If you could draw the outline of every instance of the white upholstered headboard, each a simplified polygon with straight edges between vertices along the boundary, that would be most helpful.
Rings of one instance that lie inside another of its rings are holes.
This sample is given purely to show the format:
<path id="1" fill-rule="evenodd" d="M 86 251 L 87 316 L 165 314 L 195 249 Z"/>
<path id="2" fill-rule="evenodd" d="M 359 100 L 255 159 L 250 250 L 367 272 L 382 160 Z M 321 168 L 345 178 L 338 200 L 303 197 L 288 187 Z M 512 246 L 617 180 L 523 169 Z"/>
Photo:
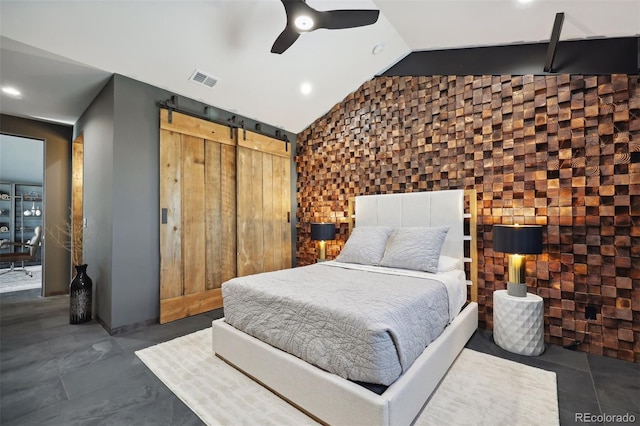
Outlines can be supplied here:
<path id="1" fill-rule="evenodd" d="M 464 190 L 444 190 L 442 191 L 419 192 L 396 194 L 387 194 L 360 196 L 355 196 L 355 226 L 389 226 L 395 228 L 424 226 L 429 227 L 450 226 L 442 250 L 442 254 L 460 259 L 464 259 Z"/>

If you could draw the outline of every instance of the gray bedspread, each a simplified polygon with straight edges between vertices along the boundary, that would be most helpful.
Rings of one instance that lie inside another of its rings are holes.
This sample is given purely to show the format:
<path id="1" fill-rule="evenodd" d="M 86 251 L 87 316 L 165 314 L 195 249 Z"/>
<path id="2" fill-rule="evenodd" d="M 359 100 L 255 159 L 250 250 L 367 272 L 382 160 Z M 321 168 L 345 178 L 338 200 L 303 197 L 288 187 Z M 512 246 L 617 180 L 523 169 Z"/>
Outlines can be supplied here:
<path id="1" fill-rule="evenodd" d="M 429 343 L 438 337 L 450 321 L 449 302 L 446 286 L 440 281 L 408 276 L 401 276 L 318 264 L 303 267 L 236 278 L 222 284 L 225 322 L 244 332 L 321 368 L 350 380 L 389 385 L 408 369 Z"/>

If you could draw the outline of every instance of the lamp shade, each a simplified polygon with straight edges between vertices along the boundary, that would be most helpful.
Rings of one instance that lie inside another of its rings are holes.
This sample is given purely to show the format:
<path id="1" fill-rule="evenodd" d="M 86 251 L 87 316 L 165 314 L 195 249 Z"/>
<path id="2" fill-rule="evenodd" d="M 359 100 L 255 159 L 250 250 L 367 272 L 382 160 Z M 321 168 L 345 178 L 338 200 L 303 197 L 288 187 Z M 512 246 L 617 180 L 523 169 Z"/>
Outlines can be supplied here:
<path id="1" fill-rule="evenodd" d="M 335 225 L 332 223 L 311 223 L 311 240 L 325 241 L 335 239 L 336 231 Z"/>
<path id="2" fill-rule="evenodd" d="M 493 250 L 497 252 L 520 254 L 538 254 L 542 253 L 542 227 L 537 225 L 493 225 Z"/>

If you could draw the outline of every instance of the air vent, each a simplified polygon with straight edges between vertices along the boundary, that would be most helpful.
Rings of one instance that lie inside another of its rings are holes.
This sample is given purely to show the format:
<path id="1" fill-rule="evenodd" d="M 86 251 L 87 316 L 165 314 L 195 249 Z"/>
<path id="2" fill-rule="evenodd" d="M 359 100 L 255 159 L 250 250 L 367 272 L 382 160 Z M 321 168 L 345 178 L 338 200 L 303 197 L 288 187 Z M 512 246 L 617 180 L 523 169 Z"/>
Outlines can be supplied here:
<path id="1" fill-rule="evenodd" d="M 218 79 L 207 73 L 197 69 L 191 74 L 193 75 L 188 79 L 194 82 L 211 88 L 216 85 Z"/>

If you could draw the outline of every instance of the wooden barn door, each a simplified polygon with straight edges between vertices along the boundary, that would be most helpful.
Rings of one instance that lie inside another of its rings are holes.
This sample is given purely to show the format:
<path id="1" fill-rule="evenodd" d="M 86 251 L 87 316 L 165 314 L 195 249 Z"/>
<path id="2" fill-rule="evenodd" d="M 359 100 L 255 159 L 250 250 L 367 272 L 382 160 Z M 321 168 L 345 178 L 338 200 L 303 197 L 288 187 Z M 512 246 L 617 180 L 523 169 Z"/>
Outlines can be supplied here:
<path id="1" fill-rule="evenodd" d="M 236 154 L 235 139 L 229 128 L 172 111 L 171 121 L 167 110 L 161 108 L 160 146 L 160 322 L 164 323 L 222 307 L 221 284 L 236 275 Z"/>
<path id="2" fill-rule="evenodd" d="M 237 179 L 238 190 L 237 209 L 237 244 L 238 248 L 237 271 L 239 276 L 288 268 L 292 267 L 291 250 L 291 228 L 290 219 L 291 205 L 290 150 L 283 141 L 248 131 L 238 130 Z"/>

